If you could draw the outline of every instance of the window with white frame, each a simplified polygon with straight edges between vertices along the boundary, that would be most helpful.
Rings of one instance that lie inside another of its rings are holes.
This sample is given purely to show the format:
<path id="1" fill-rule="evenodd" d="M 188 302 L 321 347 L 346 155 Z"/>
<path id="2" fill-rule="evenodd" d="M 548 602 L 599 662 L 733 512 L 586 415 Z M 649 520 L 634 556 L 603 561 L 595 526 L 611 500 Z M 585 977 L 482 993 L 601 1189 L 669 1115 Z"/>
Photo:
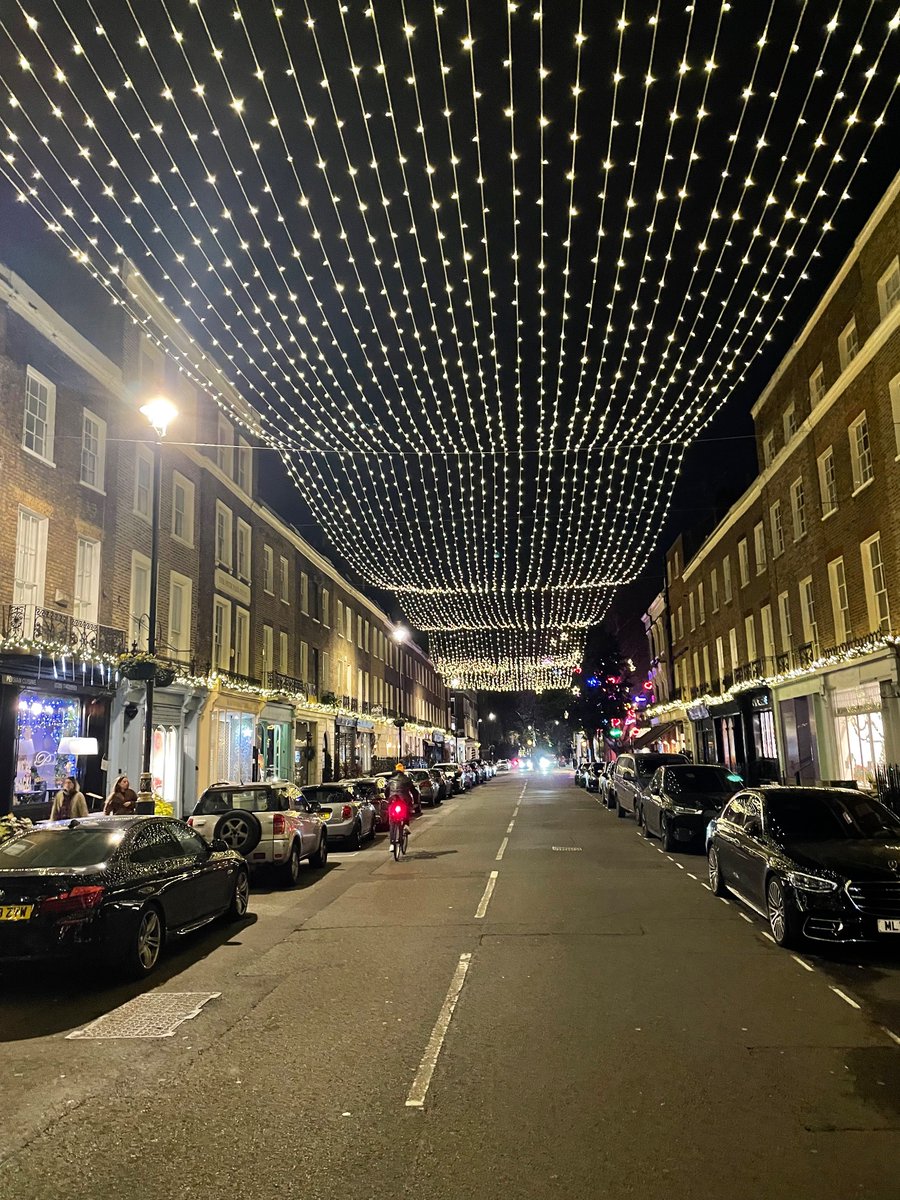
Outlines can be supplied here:
<path id="1" fill-rule="evenodd" d="M 890 381 L 889 388 L 895 443 L 895 447 L 898 457 L 900 457 L 900 373 Z"/>
<path id="2" fill-rule="evenodd" d="M 301 640 L 299 651 L 300 655 L 299 672 L 300 679 L 304 681 L 309 681 L 309 647 L 307 642 Z"/>
<path id="3" fill-rule="evenodd" d="M 718 568 L 712 568 L 710 576 L 710 590 L 711 608 L 713 613 L 717 613 L 719 609 Z"/>
<path id="4" fill-rule="evenodd" d="M 48 463 L 53 463 L 55 422 L 56 388 L 51 381 L 29 366 L 26 375 L 24 406 L 23 447 Z"/>
<path id="5" fill-rule="evenodd" d="M 782 507 L 780 501 L 777 501 L 770 506 L 770 526 L 773 558 L 778 558 L 784 553 L 785 543 Z"/>
<path id="6" fill-rule="evenodd" d="M 280 556 L 279 563 L 279 592 L 281 601 L 288 604 L 290 599 L 289 586 L 289 564 L 287 558 Z"/>
<path id="7" fill-rule="evenodd" d="M 237 522 L 236 537 L 236 544 L 237 558 L 236 565 L 238 578 L 250 583 L 252 570 L 251 543 L 251 526 L 239 518 Z"/>
<path id="8" fill-rule="evenodd" d="M 235 612 L 235 670 L 238 675 L 249 676 L 250 656 L 250 612 L 241 607 L 236 607 Z"/>
<path id="9" fill-rule="evenodd" d="M 722 636 L 717 636 L 715 643 L 715 651 L 718 679 L 721 687 L 725 672 L 724 640 Z"/>
<path id="10" fill-rule="evenodd" d="M 250 445 L 244 438 L 239 436 L 236 454 L 236 477 L 235 481 L 240 489 L 248 495 L 252 492 L 252 450 Z"/>
<path id="11" fill-rule="evenodd" d="M 274 631 L 272 625 L 263 625 L 263 632 L 262 659 L 263 683 L 267 685 L 269 673 L 275 670 L 274 655 Z"/>
<path id="12" fill-rule="evenodd" d="M 677 614 L 678 637 L 683 640 L 684 636 L 684 624 L 683 605 L 678 605 Z"/>
<path id="13" fill-rule="evenodd" d="M 84 409 L 82 427 L 81 467 L 80 481 L 88 487 L 103 492 L 105 485 L 106 422 L 87 409 Z"/>
<path id="14" fill-rule="evenodd" d="M 33 631 L 35 607 L 42 607 L 44 603 L 48 524 L 47 518 L 20 507 L 18 511 L 15 564 L 13 587 L 13 604 L 26 606 L 25 621 L 25 632 L 28 637 Z"/>
<path id="15" fill-rule="evenodd" d="M 371 649 L 370 622 L 366 619 L 364 626 L 364 648 L 367 653 L 369 653 Z"/>
<path id="16" fill-rule="evenodd" d="M 771 605 L 764 605 L 761 610 L 762 651 L 763 657 L 769 665 L 775 656 L 775 642 L 773 617 Z"/>
<path id="17" fill-rule="evenodd" d="M 864 411 L 848 428 L 851 461 L 854 492 L 873 479 L 874 473 L 866 414 Z"/>
<path id="18" fill-rule="evenodd" d="M 891 264 L 878 281 L 877 286 L 877 293 L 881 320 L 884 320 L 900 301 L 900 261 L 896 256 Z"/>
<path id="19" fill-rule="evenodd" d="M 330 592 L 328 588 L 323 587 L 321 593 L 321 619 L 323 626 L 330 627 Z"/>
<path id="20" fill-rule="evenodd" d="M 809 391 L 811 407 L 815 407 L 824 397 L 827 390 L 825 379 L 824 365 L 820 363 L 812 374 L 809 379 Z"/>
<path id="21" fill-rule="evenodd" d="M 739 657 L 737 628 L 732 626 L 729 630 L 729 644 L 730 666 L 733 672 L 739 665 Z"/>
<path id="22" fill-rule="evenodd" d="M 797 431 L 797 421 L 796 406 L 793 400 L 786 408 L 783 415 L 784 444 L 788 445 L 795 435 Z"/>
<path id="23" fill-rule="evenodd" d="M 705 623 L 706 619 L 704 585 L 702 581 L 699 581 L 697 589 L 698 617 L 701 625 Z"/>
<path id="24" fill-rule="evenodd" d="M 274 594 L 274 556 L 272 547 L 268 545 L 264 545 L 263 550 L 264 572 L 263 581 L 264 591 L 269 594 Z"/>
<path id="25" fill-rule="evenodd" d="M 169 588 L 168 633 L 168 646 L 170 654 L 174 657 L 184 657 L 190 654 L 190 630 L 192 606 L 192 579 L 178 572 L 171 570 Z"/>
<path id="26" fill-rule="evenodd" d="M 768 468 L 774 460 L 776 452 L 775 449 L 775 435 L 774 431 L 770 431 L 763 440 L 763 464 L 764 468 Z"/>
<path id="27" fill-rule="evenodd" d="M 756 661 L 757 657 L 757 646 L 755 616 L 750 614 L 745 617 L 745 634 L 747 650 L 747 662 L 752 663 Z"/>
<path id="28" fill-rule="evenodd" d="M 744 538 L 738 542 L 739 573 L 740 587 L 746 587 L 749 583 L 750 576 L 748 539 Z"/>
<path id="29" fill-rule="evenodd" d="M 309 598 L 310 600 L 309 577 L 306 571 L 301 571 L 300 576 L 300 607 L 303 614 L 309 615 Z"/>
<path id="30" fill-rule="evenodd" d="M 711 678 L 710 662 L 709 645 L 705 643 L 702 649 L 703 672 L 704 684 L 708 689 Z"/>
<path id="31" fill-rule="evenodd" d="M 212 654 L 214 668 L 223 671 L 229 671 L 231 667 L 231 602 L 219 596 L 213 596 L 213 618 L 212 633 L 213 637 Z"/>
<path id="32" fill-rule="evenodd" d="M 230 478 L 234 476 L 234 433 L 232 425 L 221 413 L 218 417 L 217 432 L 217 444 L 216 459 L 218 467 Z"/>
<path id="33" fill-rule="evenodd" d="M 100 559 L 101 543 L 96 540 L 79 537 L 76 542 L 76 560 L 73 605 L 73 616 L 77 619 L 96 624 L 98 620 L 99 601 Z"/>
<path id="34" fill-rule="evenodd" d="M 344 637 L 344 604 L 340 598 L 336 598 L 336 630 L 338 637 Z"/>
<path id="35" fill-rule="evenodd" d="M 754 545 L 756 572 L 757 576 L 765 573 L 767 558 L 764 525 L 762 521 L 754 525 Z"/>
<path id="36" fill-rule="evenodd" d="M 689 625 L 690 631 L 694 631 L 696 627 L 695 597 L 693 591 L 688 594 Z"/>
<path id="37" fill-rule="evenodd" d="M 804 641 L 812 647 L 813 653 L 817 655 L 819 640 L 816 616 L 814 591 L 812 577 L 808 576 L 799 582 L 799 588 L 802 628 Z"/>
<path id="38" fill-rule="evenodd" d="M 792 483 L 790 488 L 792 513 L 794 542 L 798 541 L 806 534 L 807 530 L 804 484 L 801 476 Z"/>
<path id="39" fill-rule="evenodd" d="M 792 627 L 790 605 L 790 596 L 787 590 L 778 595 L 778 605 L 780 624 L 781 648 L 783 653 L 787 653 L 791 650 L 793 632 Z"/>
<path id="40" fill-rule="evenodd" d="M 172 536 L 191 548 L 194 543 L 195 485 L 178 472 L 173 470 L 172 489 Z"/>
<path id="41" fill-rule="evenodd" d="M 279 669 L 282 674 L 290 674 L 290 661 L 288 635 L 284 630 L 279 633 Z"/>
<path id="42" fill-rule="evenodd" d="M 128 635 L 129 646 L 136 643 L 138 650 L 146 650 L 148 646 L 150 593 L 151 583 L 151 562 L 148 557 L 136 551 L 132 551 L 131 562 L 130 608 Z"/>
<path id="43" fill-rule="evenodd" d="M 330 690 L 332 678 L 331 663 L 331 654 L 327 651 L 323 651 L 320 658 L 320 679 L 318 682 L 320 689 L 324 691 Z"/>
<path id="44" fill-rule="evenodd" d="M 856 322 L 854 316 L 840 333 L 838 339 L 839 358 L 841 369 L 845 370 L 857 355 L 859 346 Z"/>
<path id="45" fill-rule="evenodd" d="M 844 559 L 840 557 L 828 563 L 829 586 L 834 624 L 834 643 L 839 645 L 849 640 L 851 636 L 851 627 L 849 597 L 846 578 Z"/>
<path id="46" fill-rule="evenodd" d="M 861 544 L 861 554 L 870 630 L 874 632 L 890 633 L 890 615 L 885 571 L 879 532 Z"/>
<path id="47" fill-rule="evenodd" d="M 233 564 L 233 515 L 230 509 L 221 502 L 217 500 L 215 514 L 215 547 L 217 564 L 230 570 Z"/>
<path id="48" fill-rule="evenodd" d="M 731 602 L 732 598 L 732 584 L 730 555 L 726 555 L 723 559 L 722 569 L 723 573 L 723 588 L 724 600 L 726 604 Z"/>
<path id="49" fill-rule="evenodd" d="M 838 506 L 836 474 L 833 446 L 829 446 L 817 460 L 820 495 L 823 513 L 823 518 L 836 511 Z"/>
<path id="50" fill-rule="evenodd" d="M 153 495 L 153 478 L 154 472 L 153 453 L 146 445 L 138 444 L 136 448 L 134 483 L 134 513 L 149 521 L 152 519 Z"/>
<path id="51" fill-rule="evenodd" d="M 694 686 L 698 688 L 700 687 L 701 681 L 699 659 L 699 653 L 696 649 L 692 651 L 693 678 Z"/>
<path id="52" fill-rule="evenodd" d="M 357 613 L 356 618 L 356 636 L 357 648 L 362 649 L 363 647 L 363 619 L 361 614 Z"/>

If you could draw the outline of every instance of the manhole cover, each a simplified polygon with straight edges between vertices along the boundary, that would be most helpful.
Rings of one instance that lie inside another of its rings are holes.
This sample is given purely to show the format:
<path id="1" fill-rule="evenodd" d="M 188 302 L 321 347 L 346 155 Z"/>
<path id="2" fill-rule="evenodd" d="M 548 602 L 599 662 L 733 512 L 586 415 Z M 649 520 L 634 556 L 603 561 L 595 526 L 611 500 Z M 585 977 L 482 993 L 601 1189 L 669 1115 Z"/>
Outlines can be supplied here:
<path id="1" fill-rule="evenodd" d="M 204 1005 L 211 1000 L 219 997 L 221 993 L 188 993 L 151 993 L 137 997 L 111 1012 L 100 1017 L 83 1028 L 67 1035 L 67 1039 L 126 1039 L 171 1037 L 181 1023 L 197 1016 Z"/>
<path id="2" fill-rule="evenodd" d="M 556 846 L 552 846 L 552 850 L 558 852 L 581 852 L 583 847 L 573 846 Z"/>

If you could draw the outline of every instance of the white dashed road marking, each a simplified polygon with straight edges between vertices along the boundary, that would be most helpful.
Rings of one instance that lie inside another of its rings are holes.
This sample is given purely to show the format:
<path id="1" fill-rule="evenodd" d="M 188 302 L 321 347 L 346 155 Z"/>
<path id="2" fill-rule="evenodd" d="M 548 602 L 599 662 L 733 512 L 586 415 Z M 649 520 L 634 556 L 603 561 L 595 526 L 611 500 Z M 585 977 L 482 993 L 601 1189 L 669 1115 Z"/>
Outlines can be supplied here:
<path id="1" fill-rule="evenodd" d="M 509 837 L 504 837 L 498 852 L 496 856 L 496 861 L 501 861 L 503 857 L 504 853 L 509 841 Z"/>
<path id="2" fill-rule="evenodd" d="M 860 1004 L 840 989 L 834 986 L 830 985 L 830 989 L 840 998 L 851 1007 L 858 1010 L 861 1008 Z"/>
<path id="3" fill-rule="evenodd" d="M 498 876 L 498 871 L 492 871 L 482 897 L 475 913 L 475 919 L 482 919 L 485 915 L 489 903 L 495 887 Z"/>
<path id="4" fill-rule="evenodd" d="M 810 972 L 814 972 L 814 968 L 802 958 L 796 955 L 792 955 L 793 960 L 803 967 L 805 969 Z"/>
<path id="5" fill-rule="evenodd" d="M 456 1004 L 463 986 L 471 961 L 471 954 L 466 953 L 461 955 L 443 1005 L 437 1020 L 405 1103 L 407 1107 L 423 1108 L 430 1084 Z"/>
<path id="6" fill-rule="evenodd" d="M 882 1026 L 882 1030 L 895 1044 L 900 1045 L 900 1037 L 890 1029 L 886 1027 Z"/>

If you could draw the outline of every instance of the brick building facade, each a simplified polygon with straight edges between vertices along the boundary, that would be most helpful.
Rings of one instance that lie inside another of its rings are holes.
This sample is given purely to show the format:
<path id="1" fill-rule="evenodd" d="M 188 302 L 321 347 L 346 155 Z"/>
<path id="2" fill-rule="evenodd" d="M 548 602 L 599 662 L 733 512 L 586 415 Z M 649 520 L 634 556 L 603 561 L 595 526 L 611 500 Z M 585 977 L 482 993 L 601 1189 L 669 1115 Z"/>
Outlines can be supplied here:
<path id="1" fill-rule="evenodd" d="M 870 780 L 879 762 L 900 762 L 900 692 L 895 634 L 900 627 L 900 284 L 900 176 L 879 203 L 851 253 L 753 408 L 759 455 L 759 475 L 696 552 L 686 556 L 680 540 L 667 553 L 668 631 L 676 695 L 656 710 L 656 719 L 685 726 L 700 760 L 726 762 L 752 778 Z"/>

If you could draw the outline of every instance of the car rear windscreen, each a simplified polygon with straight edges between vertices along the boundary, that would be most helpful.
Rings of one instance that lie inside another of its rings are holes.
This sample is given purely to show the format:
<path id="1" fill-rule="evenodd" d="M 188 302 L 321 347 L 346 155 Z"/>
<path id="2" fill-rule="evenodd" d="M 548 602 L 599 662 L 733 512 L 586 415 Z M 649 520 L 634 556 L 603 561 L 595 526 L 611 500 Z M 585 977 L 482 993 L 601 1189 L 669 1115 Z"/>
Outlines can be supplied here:
<path id="1" fill-rule="evenodd" d="M 60 868 L 78 868 L 104 864 L 117 848 L 124 835 L 124 831 L 80 825 L 74 828 L 36 830 L 0 845 L 0 870 L 8 870 L 55 867 Z"/>

